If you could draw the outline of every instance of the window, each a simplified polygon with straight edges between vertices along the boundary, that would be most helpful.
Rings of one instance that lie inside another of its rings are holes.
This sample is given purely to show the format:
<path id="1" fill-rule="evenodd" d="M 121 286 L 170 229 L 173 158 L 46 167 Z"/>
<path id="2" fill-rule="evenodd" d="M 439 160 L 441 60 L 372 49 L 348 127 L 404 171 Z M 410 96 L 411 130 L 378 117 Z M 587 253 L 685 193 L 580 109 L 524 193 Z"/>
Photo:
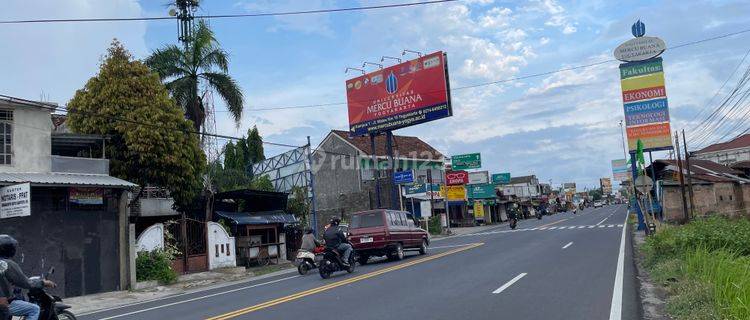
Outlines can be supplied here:
<path id="1" fill-rule="evenodd" d="M 723 201 L 723 196 L 718 197 L 720 198 L 720 201 Z"/>
<path id="2" fill-rule="evenodd" d="M 733 196 L 731 195 L 729 195 L 729 200 L 732 201 L 733 200 Z"/>
<path id="3" fill-rule="evenodd" d="M 401 227 L 402 226 L 407 226 L 406 217 L 406 216 L 404 212 L 398 212 L 397 214 L 399 218 Z"/>
<path id="4" fill-rule="evenodd" d="M 12 164 L 11 160 L 12 156 L 12 132 L 13 116 L 13 112 L 9 110 L 0 110 L 0 164 L 8 165 Z"/>
<path id="5" fill-rule="evenodd" d="M 383 225 L 383 221 L 381 212 L 375 211 L 359 214 L 353 215 L 351 223 L 350 228 L 363 228 L 381 226 Z"/>

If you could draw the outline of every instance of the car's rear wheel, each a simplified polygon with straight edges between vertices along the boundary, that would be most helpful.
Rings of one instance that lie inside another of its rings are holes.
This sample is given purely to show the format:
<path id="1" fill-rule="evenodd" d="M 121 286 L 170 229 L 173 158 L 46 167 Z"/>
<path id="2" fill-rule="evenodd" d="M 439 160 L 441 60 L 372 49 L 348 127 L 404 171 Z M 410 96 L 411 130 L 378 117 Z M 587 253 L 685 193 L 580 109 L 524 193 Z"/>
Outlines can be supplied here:
<path id="1" fill-rule="evenodd" d="M 423 240 L 419 250 L 419 254 L 422 255 L 426 254 L 427 250 L 427 242 L 424 238 Z"/>
<path id="2" fill-rule="evenodd" d="M 399 243 L 400 244 L 396 244 L 396 245 L 391 253 L 389 258 L 394 261 L 399 261 L 403 259 L 404 257 L 404 253 L 403 246 Z"/>

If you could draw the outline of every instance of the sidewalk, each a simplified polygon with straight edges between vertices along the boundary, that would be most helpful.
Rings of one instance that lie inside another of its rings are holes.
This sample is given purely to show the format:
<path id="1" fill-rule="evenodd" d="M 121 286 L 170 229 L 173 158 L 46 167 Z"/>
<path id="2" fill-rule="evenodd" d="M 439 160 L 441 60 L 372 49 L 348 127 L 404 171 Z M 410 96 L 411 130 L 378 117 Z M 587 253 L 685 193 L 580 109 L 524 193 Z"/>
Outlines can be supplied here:
<path id="1" fill-rule="evenodd" d="M 165 286 L 160 285 L 139 290 L 110 292 L 67 298 L 63 299 L 64 303 L 72 306 L 71 311 L 77 315 L 82 315 L 96 311 L 115 308 L 159 299 L 181 294 L 193 293 L 250 281 L 263 279 L 296 272 L 296 270 L 290 262 L 264 267 L 245 270 L 244 267 L 221 269 L 193 274 L 181 275 L 176 283 Z"/>

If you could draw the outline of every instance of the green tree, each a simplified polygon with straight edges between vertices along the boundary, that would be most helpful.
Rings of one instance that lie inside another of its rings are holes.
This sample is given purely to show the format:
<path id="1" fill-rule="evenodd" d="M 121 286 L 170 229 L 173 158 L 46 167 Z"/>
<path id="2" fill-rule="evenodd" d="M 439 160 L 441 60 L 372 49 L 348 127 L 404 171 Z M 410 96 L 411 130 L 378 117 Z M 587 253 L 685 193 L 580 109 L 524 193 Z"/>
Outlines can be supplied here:
<path id="1" fill-rule="evenodd" d="M 302 225 L 307 225 L 307 220 L 309 212 L 309 207 L 307 199 L 307 189 L 299 186 L 294 186 L 291 191 L 292 195 L 288 202 L 287 208 L 288 212 L 294 215 L 299 220 Z"/>
<path id="2" fill-rule="evenodd" d="M 262 176 L 253 178 L 251 184 L 250 188 L 255 190 L 264 191 L 275 191 L 275 188 L 270 178 L 266 175 Z"/>
<path id="3" fill-rule="evenodd" d="M 184 118 L 184 114 L 171 98 L 158 76 L 142 63 L 134 60 L 120 42 L 114 40 L 96 76 L 89 79 L 84 88 L 78 90 L 68 105 L 68 124 L 72 132 L 107 135 L 112 139 L 107 145 L 107 153 L 110 159 L 112 175 L 136 183 L 141 186 L 158 186 L 167 188 L 174 199 L 177 209 L 183 211 L 194 201 L 202 188 L 202 176 L 206 163 L 205 157 L 199 146 L 198 136 L 187 132 L 193 129 L 192 123 Z"/>
<path id="4" fill-rule="evenodd" d="M 228 75 L 228 54 L 221 48 L 212 31 L 202 19 L 197 25 L 187 48 L 181 48 L 175 45 L 169 45 L 156 51 L 144 61 L 153 70 L 157 72 L 172 96 L 184 110 L 187 118 L 193 121 L 194 130 L 198 130 L 203 126 L 205 119 L 205 109 L 202 97 L 199 94 L 199 86 L 203 84 L 215 90 L 227 105 L 228 110 L 237 124 L 240 120 L 242 115 L 244 99 L 242 90 L 234 79 Z"/>
<path id="5" fill-rule="evenodd" d="M 591 196 L 593 201 L 597 201 L 602 199 L 602 191 L 599 189 L 593 189 L 595 190 L 591 190 L 588 192 L 589 196 Z"/>
<path id="6" fill-rule="evenodd" d="M 247 141 L 245 141 L 246 145 L 246 150 L 245 159 L 247 163 L 251 164 L 255 164 L 265 159 L 263 141 L 256 126 L 252 126 L 254 127 L 248 131 Z"/>

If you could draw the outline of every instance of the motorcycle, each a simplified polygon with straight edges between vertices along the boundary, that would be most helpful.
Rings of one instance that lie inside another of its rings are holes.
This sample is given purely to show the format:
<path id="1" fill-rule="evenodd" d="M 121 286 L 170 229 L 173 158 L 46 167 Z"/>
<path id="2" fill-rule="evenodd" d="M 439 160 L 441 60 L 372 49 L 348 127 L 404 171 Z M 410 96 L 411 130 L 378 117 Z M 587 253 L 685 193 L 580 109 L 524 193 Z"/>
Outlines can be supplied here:
<path id="1" fill-rule="evenodd" d="M 322 258 L 321 254 L 324 250 L 324 246 L 318 246 L 313 251 L 299 250 L 296 257 L 295 262 L 297 266 L 298 272 L 301 275 L 305 275 L 309 272 L 307 271 L 317 268 L 319 263 Z"/>
<path id="2" fill-rule="evenodd" d="M 323 258 L 318 267 L 320 276 L 324 279 L 328 279 L 333 272 L 340 271 L 346 271 L 353 274 L 355 266 L 355 254 L 354 252 L 350 255 L 348 263 L 350 265 L 346 268 L 343 264 L 343 260 L 342 253 L 340 253 L 336 250 L 331 248 L 325 248 L 323 254 Z"/>
<path id="3" fill-rule="evenodd" d="M 511 218 L 509 221 L 509 225 L 511 229 L 515 229 L 517 225 L 517 218 Z"/>
<path id="4" fill-rule="evenodd" d="M 37 304 L 40 308 L 40 313 L 39 320 L 76 320 L 75 314 L 67 310 L 72 307 L 61 302 L 63 300 L 58 296 L 47 293 L 43 287 L 39 289 L 31 289 L 28 293 L 28 301 L 32 303 Z M 54 267 L 40 277 L 32 277 L 31 280 L 47 280 L 55 271 Z"/>

